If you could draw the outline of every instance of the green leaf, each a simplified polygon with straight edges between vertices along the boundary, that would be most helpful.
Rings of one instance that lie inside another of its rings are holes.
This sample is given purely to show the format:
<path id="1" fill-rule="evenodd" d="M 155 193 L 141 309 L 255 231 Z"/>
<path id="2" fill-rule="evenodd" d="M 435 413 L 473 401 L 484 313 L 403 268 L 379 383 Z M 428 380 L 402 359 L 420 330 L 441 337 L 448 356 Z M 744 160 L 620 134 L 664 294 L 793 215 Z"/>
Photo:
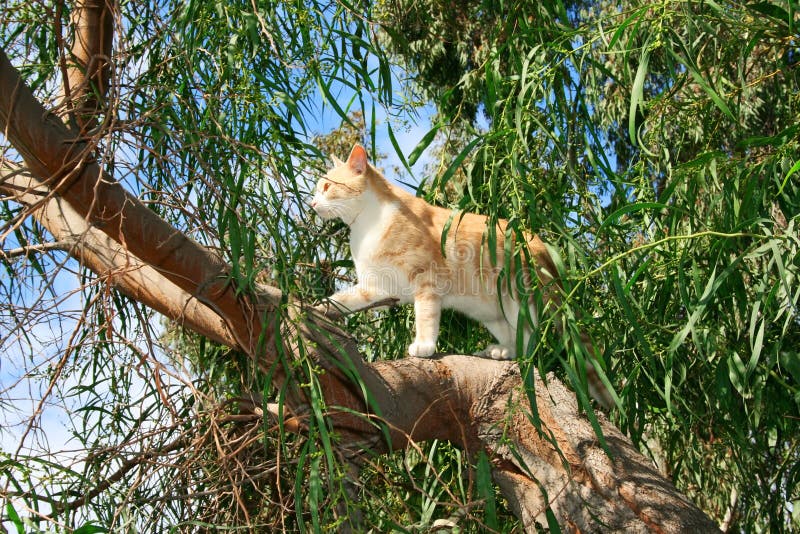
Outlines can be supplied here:
<path id="1" fill-rule="evenodd" d="M 447 184 L 463 162 L 464 160 L 481 141 L 481 137 L 476 137 L 460 152 L 438 180 L 439 186 L 442 189 Z"/>
<path id="2" fill-rule="evenodd" d="M 619 303 L 629 324 L 632 328 L 640 349 L 644 352 L 646 358 L 650 361 L 654 361 L 654 356 L 650 344 L 645 337 L 640 325 L 640 321 L 634 313 L 628 299 L 628 295 L 627 291 L 623 289 L 618 269 L 611 269 L 610 274 L 613 287 Z"/>
<path id="3" fill-rule="evenodd" d="M 476 490 L 478 495 L 484 502 L 485 523 L 490 529 L 498 530 L 497 507 L 493 482 L 492 483 L 491 468 L 488 457 L 484 450 L 479 450 L 476 468 Z"/>
<path id="4" fill-rule="evenodd" d="M 800 124 L 795 124 L 788 127 L 777 134 L 772 136 L 751 136 L 739 141 L 736 145 L 738 149 L 742 150 L 750 148 L 768 146 L 776 148 L 786 145 L 789 142 L 800 132 Z"/>
<path id="5" fill-rule="evenodd" d="M 409 164 L 406 159 L 400 146 L 396 139 L 391 123 L 387 124 L 388 135 L 391 143 L 395 151 L 396 156 L 397 155 L 405 169 L 411 174 L 412 172 Z"/>
<path id="6" fill-rule="evenodd" d="M 442 231 L 440 241 L 440 251 L 443 257 L 447 258 L 446 251 L 446 247 L 447 239 L 449 238 L 450 230 L 454 221 L 456 219 L 460 222 L 466 212 L 462 211 L 458 211 L 454 210 L 450 215 L 444 225 Z"/>
<path id="7" fill-rule="evenodd" d="M 8 501 L 6 507 L 6 512 L 10 521 L 14 524 L 18 534 L 25 534 L 25 531 L 23 523 L 20 517 L 17 513 L 10 501 Z"/>
<path id="8" fill-rule="evenodd" d="M 748 396 L 746 381 L 747 373 L 746 365 L 736 351 L 732 351 L 727 360 L 730 380 L 735 389 L 744 397 Z"/>
<path id="9" fill-rule="evenodd" d="M 630 24 L 636 21 L 649 11 L 652 8 L 648 5 L 640 8 L 622 22 L 618 27 L 609 43 L 608 48 L 610 49 L 614 47 Z"/>
<path id="10" fill-rule="evenodd" d="M 674 59 L 685 67 L 694 80 L 709 97 L 718 108 L 732 121 L 736 122 L 736 118 L 730 109 L 728 105 L 706 79 L 702 75 L 696 66 L 679 55 L 673 49 L 667 49 L 667 51 Z"/>
<path id="11" fill-rule="evenodd" d="M 91 523 L 88 523 L 74 530 L 72 534 L 100 534 L 110 532 L 107 528 L 96 525 Z"/>
<path id="12" fill-rule="evenodd" d="M 775 3 L 767 2 L 759 2 L 757 3 L 748 3 L 747 8 L 751 10 L 777 20 L 787 25 L 792 25 L 792 17 L 787 11 Z"/>
<path id="13" fill-rule="evenodd" d="M 765 322 L 761 320 L 755 336 L 751 343 L 751 356 L 748 362 L 746 371 L 749 376 L 756 368 L 764 345 Z"/>
<path id="14" fill-rule="evenodd" d="M 412 166 L 418 161 L 424 151 L 431 143 L 442 126 L 442 123 L 437 123 L 425 134 L 409 155 L 408 160 L 408 164 Z"/>
<path id="15" fill-rule="evenodd" d="M 711 272 L 706 283 L 704 290 L 683 328 L 674 336 L 669 346 L 669 352 L 673 354 L 683 342 L 703 315 L 716 292 L 722 285 L 728 276 L 737 268 L 742 259 L 741 257 L 737 257 L 727 265 L 725 269 L 717 276 L 716 268 Z"/>
<path id="16" fill-rule="evenodd" d="M 559 523 L 551 507 L 548 505 L 545 511 L 549 532 L 553 534 L 560 534 L 561 532 Z"/>
<path id="17" fill-rule="evenodd" d="M 639 109 L 644 107 L 644 99 L 643 90 L 648 71 L 650 52 L 646 45 L 642 51 L 631 91 L 631 95 L 628 118 L 628 132 L 631 143 L 635 145 L 639 144 L 636 128 L 636 120 Z"/>
<path id="18" fill-rule="evenodd" d="M 610 214 L 601 224 L 598 228 L 599 231 L 609 225 L 618 221 L 620 217 L 626 214 L 648 209 L 669 209 L 672 207 L 665 204 L 654 202 L 641 202 L 639 203 L 628 204 Z"/>
<path id="19" fill-rule="evenodd" d="M 791 176 L 799 170 L 800 170 L 800 160 L 797 160 L 787 173 L 784 179 L 781 184 L 776 196 L 782 195 L 785 187 L 789 180 Z"/>

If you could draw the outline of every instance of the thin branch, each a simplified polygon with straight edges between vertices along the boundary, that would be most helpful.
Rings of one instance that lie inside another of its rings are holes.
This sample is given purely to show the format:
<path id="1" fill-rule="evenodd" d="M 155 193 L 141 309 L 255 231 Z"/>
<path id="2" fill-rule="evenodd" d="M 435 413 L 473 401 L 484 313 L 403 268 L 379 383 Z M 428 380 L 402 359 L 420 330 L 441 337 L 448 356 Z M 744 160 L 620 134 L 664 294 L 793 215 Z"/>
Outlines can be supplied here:
<path id="1" fill-rule="evenodd" d="M 153 458 L 166 455 L 188 446 L 190 442 L 186 435 L 182 435 L 170 443 L 159 449 L 144 452 L 123 462 L 119 469 L 103 480 L 92 489 L 84 493 L 81 497 L 62 505 L 55 505 L 52 513 L 53 517 L 63 514 L 65 512 L 74 510 L 84 505 L 108 489 L 115 483 L 120 481 L 130 471 L 147 461 Z"/>
<path id="2" fill-rule="evenodd" d="M 25 246 L 7 250 L 0 249 L 0 254 L 7 260 L 15 259 L 21 257 L 26 257 L 32 254 L 46 252 L 56 250 L 68 252 L 75 246 L 76 242 L 68 239 L 64 240 Z"/>

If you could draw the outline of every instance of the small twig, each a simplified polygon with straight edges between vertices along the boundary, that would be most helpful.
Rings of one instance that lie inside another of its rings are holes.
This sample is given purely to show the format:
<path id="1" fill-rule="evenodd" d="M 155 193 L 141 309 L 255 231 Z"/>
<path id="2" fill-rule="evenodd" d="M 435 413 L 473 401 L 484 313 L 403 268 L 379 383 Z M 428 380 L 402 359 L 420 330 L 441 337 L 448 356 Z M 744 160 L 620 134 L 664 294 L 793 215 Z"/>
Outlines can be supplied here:
<path id="1" fill-rule="evenodd" d="M 109 488 L 116 482 L 120 481 L 127 473 L 145 462 L 158 456 L 162 456 L 173 452 L 188 445 L 189 441 L 184 434 L 172 442 L 159 449 L 144 452 L 130 459 L 124 461 L 116 472 L 112 473 L 109 477 L 99 482 L 97 486 L 78 498 L 65 504 L 57 506 L 54 505 L 52 514 L 54 518 L 64 512 L 74 510 L 84 505 Z"/>
<path id="2" fill-rule="evenodd" d="M 39 244 L 26 246 L 8 250 L 4 250 L 0 249 L 0 253 L 4 258 L 8 260 L 24 256 L 26 257 L 33 253 L 45 252 L 53 250 L 70 251 L 75 244 L 74 240 L 63 240 L 59 241 L 43 243 Z"/>

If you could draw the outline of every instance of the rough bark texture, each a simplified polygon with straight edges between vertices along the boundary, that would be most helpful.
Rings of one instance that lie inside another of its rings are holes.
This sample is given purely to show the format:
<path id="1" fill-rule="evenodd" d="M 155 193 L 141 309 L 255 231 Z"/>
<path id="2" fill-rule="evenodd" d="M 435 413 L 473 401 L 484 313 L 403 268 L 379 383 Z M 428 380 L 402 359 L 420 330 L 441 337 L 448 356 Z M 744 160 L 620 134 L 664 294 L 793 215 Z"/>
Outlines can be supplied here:
<path id="1" fill-rule="evenodd" d="M 486 451 L 494 465 L 493 477 L 527 528 L 546 523 L 548 506 L 558 523 L 567 531 L 716 532 L 716 525 L 681 495 L 601 414 L 599 419 L 612 457 L 604 453 L 587 419 L 578 410 L 573 394 L 555 379 L 535 381 L 538 418 L 533 418 L 517 364 L 460 356 L 365 363 L 351 338 L 313 310 L 296 304 L 287 318 L 279 315 L 280 291 L 269 287 L 237 297 L 227 273 L 229 268 L 216 256 L 163 221 L 104 172 L 94 160 L 93 148 L 39 104 L 0 50 L 0 127 L 28 166 L 23 174 L 11 165 L 0 166 L 0 189 L 29 207 L 31 212 L 57 239 L 70 244 L 69 253 L 125 293 L 209 337 L 243 350 L 261 366 L 276 365 L 281 350 L 291 354 L 295 347 L 275 347 L 274 334 L 279 322 L 286 330 L 283 339 L 305 338 L 317 347 L 312 355 L 326 371 L 319 378 L 331 420 L 344 447 L 354 454 L 366 447 L 376 452 L 402 447 L 412 440 L 447 439 L 471 452 Z M 110 14 L 96 11 L 97 3 L 79 2 L 76 20 L 89 22 L 79 28 L 72 56 L 86 63 L 77 69 L 91 76 L 96 87 L 108 87 L 101 66 L 92 59 L 109 55 Z M 304 412 L 302 396 L 289 396 L 295 414 Z M 89 87 L 89 82 L 70 79 L 71 87 Z M 336 407 L 362 414 L 354 415 Z"/>

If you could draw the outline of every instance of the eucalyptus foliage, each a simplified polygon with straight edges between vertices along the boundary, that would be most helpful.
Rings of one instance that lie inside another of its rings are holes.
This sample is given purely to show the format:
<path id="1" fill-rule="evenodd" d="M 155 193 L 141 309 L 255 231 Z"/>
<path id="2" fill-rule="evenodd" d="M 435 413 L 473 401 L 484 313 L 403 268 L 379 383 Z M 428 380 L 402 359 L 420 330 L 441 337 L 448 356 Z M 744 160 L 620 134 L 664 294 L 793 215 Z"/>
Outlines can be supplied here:
<path id="1" fill-rule="evenodd" d="M 560 253 L 568 327 L 559 334 L 550 319 L 541 321 L 539 341 L 520 361 L 526 373 L 556 371 L 573 385 L 588 410 L 582 352 L 574 339 L 586 328 L 602 351 L 602 372 L 620 400 L 613 418 L 703 510 L 735 530 L 787 532 L 800 527 L 800 346 L 798 98 L 797 2 L 454 2 L 397 0 L 369 2 L 119 2 L 117 10 L 112 85 L 99 138 L 104 167 L 177 228 L 226 257 L 241 288 L 262 281 L 280 287 L 288 297 L 314 301 L 353 276 L 343 226 L 315 221 L 305 202 L 338 136 L 365 141 L 375 157 L 393 152 L 404 167 L 433 152 L 420 194 L 438 203 L 509 219 L 512 231 L 539 231 Z M 3 426 L 22 425 L 4 437 L 0 468 L 3 519 L 20 531 L 81 529 L 85 532 L 230 529 L 335 530 L 353 515 L 374 531 L 419 531 L 453 522 L 468 532 L 518 529 L 504 502 L 495 496 L 486 457 L 471 458 L 440 441 L 363 462 L 358 484 L 334 448 L 314 386 L 315 367 L 301 360 L 288 370 L 314 400 L 309 435 L 300 438 L 255 416 L 266 401 L 281 407 L 285 394 L 245 359 L 169 325 L 112 291 L 57 249 L 2 257 L 0 335 Z M 0 44 L 42 101 L 57 105 L 71 5 L 7 1 L 0 10 Z M 369 357 L 401 357 L 409 341 L 410 309 L 352 315 L 346 322 Z M 1 203 L 3 251 L 48 241 L 45 233 L 12 202 Z M 485 331 L 456 313 L 444 317 L 440 350 L 470 353 L 488 340 Z M 430 130 L 415 146 L 400 146 L 397 133 L 412 121 L 419 103 L 437 106 Z M 63 451 L 52 450 L 41 430 L 50 413 L 59 418 L 71 439 Z M 319 119 L 323 114 L 351 127 L 328 138 Z M 3 157 L 16 159 L 3 138 Z M 64 285 L 79 288 L 65 299 Z"/>
<path id="2" fill-rule="evenodd" d="M 504 215 L 523 228 L 535 227 L 559 244 L 573 285 L 566 290 L 598 341 L 602 340 L 610 377 L 622 400 L 617 423 L 653 452 L 663 469 L 711 514 L 745 530 L 789 531 L 798 526 L 798 407 L 799 269 L 798 244 L 798 80 L 797 3 L 680 2 L 462 3 L 453 18 L 445 2 L 386 2 L 391 47 L 408 66 L 419 69 L 422 88 L 440 101 L 440 124 L 488 122 L 488 128 L 456 140 L 447 137 L 445 154 L 455 163 L 468 162 L 462 207 Z M 533 363 L 541 366 L 552 350 L 549 344 L 534 354 Z M 440 187 L 455 173 L 452 165 L 431 184 Z"/>

